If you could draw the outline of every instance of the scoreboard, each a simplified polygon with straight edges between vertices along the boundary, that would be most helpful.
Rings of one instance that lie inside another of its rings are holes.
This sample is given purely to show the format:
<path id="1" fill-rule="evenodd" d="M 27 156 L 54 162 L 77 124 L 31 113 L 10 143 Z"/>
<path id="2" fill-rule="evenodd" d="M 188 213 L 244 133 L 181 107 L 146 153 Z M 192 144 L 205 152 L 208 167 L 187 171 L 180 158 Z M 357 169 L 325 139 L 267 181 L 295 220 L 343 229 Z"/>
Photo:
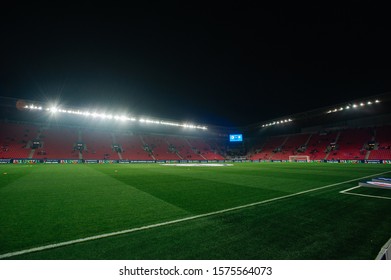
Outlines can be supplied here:
<path id="1" fill-rule="evenodd" d="M 229 141 L 232 142 L 241 142 L 243 141 L 243 137 L 242 134 L 230 134 L 229 137 Z"/>

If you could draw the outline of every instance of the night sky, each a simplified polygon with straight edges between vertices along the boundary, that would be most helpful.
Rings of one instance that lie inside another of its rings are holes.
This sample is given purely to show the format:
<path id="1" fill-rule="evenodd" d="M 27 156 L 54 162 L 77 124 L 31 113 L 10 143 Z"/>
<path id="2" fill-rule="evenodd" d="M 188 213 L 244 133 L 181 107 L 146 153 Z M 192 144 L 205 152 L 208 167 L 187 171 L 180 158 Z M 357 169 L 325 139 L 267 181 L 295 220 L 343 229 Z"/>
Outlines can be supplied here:
<path id="1" fill-rule="evenodd" d="M 149 8 L 133 7 L 46 7 L 28 6 L 3 9 L 0 19 L 0 96 L 4 96 L 42 101 L 59 100 L 64 106 L 125 110 L 136 115 L 146 115 L 154 117 L 228 126 L 245 125 L 338 103 L 391 91 L 391 59 L 390 30 L 385 8 L 377 7 L 346 8 L 342 7 L 318 7 L 314 8 L 250 6 L 227 2 L 220 7 L 202 6 L 165 6 Z"/>

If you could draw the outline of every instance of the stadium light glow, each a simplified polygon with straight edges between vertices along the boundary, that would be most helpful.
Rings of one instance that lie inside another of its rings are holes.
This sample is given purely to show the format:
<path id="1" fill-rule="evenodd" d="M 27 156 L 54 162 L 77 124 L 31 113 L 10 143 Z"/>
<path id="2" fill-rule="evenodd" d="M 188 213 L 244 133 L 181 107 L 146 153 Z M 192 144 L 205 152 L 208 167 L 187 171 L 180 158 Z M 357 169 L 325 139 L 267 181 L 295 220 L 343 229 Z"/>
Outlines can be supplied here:
<path id="1" fill-rule="evenodd" d="M 279 120 L 264 124 L 261 125 L 261 127 L 267 127 L 275 125 L 286 124 L 284 123 L 292 122 L 292 119 L 288 118 L 290 119 L 285 119 Z"/>
<path id="2" fill-rule="evenodd" d="M 347 110 L 351 108 L 357 109 L 359 107 L 364 107 L 366 105 L 371 105 L 376 103 L 380 103 L 380 100 L 376 99 L 375 101 L 363 101 L 359 103 L 350 103 L 342 106 L 338 109 L 331 109 L 326 112 L 328 114 L 340 111 L 343 111 L 345 109 Z"/>
<path id="3" fill-rule="evenodd" d="M 86 110 L 87 111 L 76 110 L 69 108 L 62 108 L 58 106 L 54 105 L 46 106 L 48 107 L 37 106 L 33 104 L 28 105 L 24 105 L 24 109 L 29 110 L 40 110 L 38 111 L 44 110 L 52 114 L 59 113 L 74 115 L 78 115 L 87 117 L 91 117 L 95 119 L 98 118 L 104 120 L 112 120 L 124 122 L 128 121 L 135 122 L 138 120 L 139 123 L 152 124 L 156 124 L 160 125 L 180 127 L 194 129 L 207 130 L 207 126 L 193 124 L 189 123 L 179 123 L 161 120 L 155 119 L 151 119 L 141 118 L 137 119 L 136 117 L 129 117 L 125 115 L 115 115 L 108 113 L 99 112 L 95 111 L 93 112 Z"/>

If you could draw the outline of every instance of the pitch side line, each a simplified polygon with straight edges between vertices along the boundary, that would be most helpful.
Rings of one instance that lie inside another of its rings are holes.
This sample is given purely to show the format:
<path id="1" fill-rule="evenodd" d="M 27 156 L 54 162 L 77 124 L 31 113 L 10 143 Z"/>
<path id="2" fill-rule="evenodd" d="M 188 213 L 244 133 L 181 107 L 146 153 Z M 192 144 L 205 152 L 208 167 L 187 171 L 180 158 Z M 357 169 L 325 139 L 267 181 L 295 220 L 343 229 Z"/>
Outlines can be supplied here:
<path id="1" fill-rule="evenodd" d="M 130 233 L 136 232 L 159 227 L 163 226 L 170 225 L 193 220 L 201 218 L 208 217 L 229 212 L 237 210 L 251 207 L 275 201 L 297 196 L 315 191 L 332 187 L 352 182 L 370 177 L 382 175 L 391 172 L 390 170 L 385 172 L 379 173 L 358 178 L 345 181 L 324 186 L 304 191 L 274 198 L 261 201 L 239 206 L 216 211 L 198 215 L 188 217 L 165 222 L 125 230 L 83 238 L 37 247 L 19 251 L 12 252 L 0 255 L 0 259 L 9 258 L 15 256 L 52 249 L 65 246 L 110 237 Z"/>
<path id="2" fill-rule="evenodd" d="M 356 193 L 352 193 L 348 192 L 348 191 L 362 187 L 360 186 L 355 186 L 357 187 L 350 188 L 343 191 L 340 191 L 341 194 L 350 195 L 354 195 L 358 196 L 374 198 L 383 199 L 391 199 L 391 197 L 387 197 L 371 195 L 361 194 Z"/>
<path id="3" fill-rule="evenodd" d="M 341 193 L 345 193 L 351 190 L 359 188 L 361 186 L 356 186 L 342 191 L 339 192 Z"/>

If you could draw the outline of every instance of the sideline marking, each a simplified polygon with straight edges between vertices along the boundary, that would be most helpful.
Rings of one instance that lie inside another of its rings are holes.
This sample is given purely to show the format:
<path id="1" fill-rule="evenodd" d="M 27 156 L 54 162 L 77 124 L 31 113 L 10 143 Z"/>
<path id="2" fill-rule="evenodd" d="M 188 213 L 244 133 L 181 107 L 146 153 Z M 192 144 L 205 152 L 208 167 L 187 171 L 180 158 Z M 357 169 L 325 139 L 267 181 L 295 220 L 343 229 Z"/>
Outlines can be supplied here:
<path id="1" fill-rule="evenodd" d="M 283 199 L 301 195 L 307 193 L 348 183 L 367 178 L 384 174 L 391 172 L 390 170 L 385 172 L 379 173 L 358 178 L 345 181 L 324 186 L 304 191 L 274 198 L 261 201 L 239 206 L 216 211 L 193 216 L 183 218 L 165 222 L 125 230 L 119 231 L 77 239 L 64 242 L 56 243 L 24 250 L 12 252 L 0 255 L 0 259 L 2 259 L 25 254 L 42 251 L 74 244 L 100 239 L 135 232 L 159 227 L 183 222 L 197 219 L 216 215 L 237 210 L 251 207 L 275 201 Z"/>
<path id="2" fill-rule="evenodd" d="M 351 193 L 347 192 L 350 191 L 354 189 L 360 188 L 362 186 L 355 186 L 357 187 L 350 188 L 343 191 L 340 191 L 341 194 L 352 195 L 360 196 L 365 197 L 375 198 L 382 199 L 391 199 L 391 197 L 386 197 L 380 196 L 370 195 L 355 193 Z"/>
<path id="3" fill-rule="evenodd" d="M 351 190 L 359 188 L 361 186 L 356 186 L 342 191 L 339 192 L 341 193 L 345 193 Z"/>

